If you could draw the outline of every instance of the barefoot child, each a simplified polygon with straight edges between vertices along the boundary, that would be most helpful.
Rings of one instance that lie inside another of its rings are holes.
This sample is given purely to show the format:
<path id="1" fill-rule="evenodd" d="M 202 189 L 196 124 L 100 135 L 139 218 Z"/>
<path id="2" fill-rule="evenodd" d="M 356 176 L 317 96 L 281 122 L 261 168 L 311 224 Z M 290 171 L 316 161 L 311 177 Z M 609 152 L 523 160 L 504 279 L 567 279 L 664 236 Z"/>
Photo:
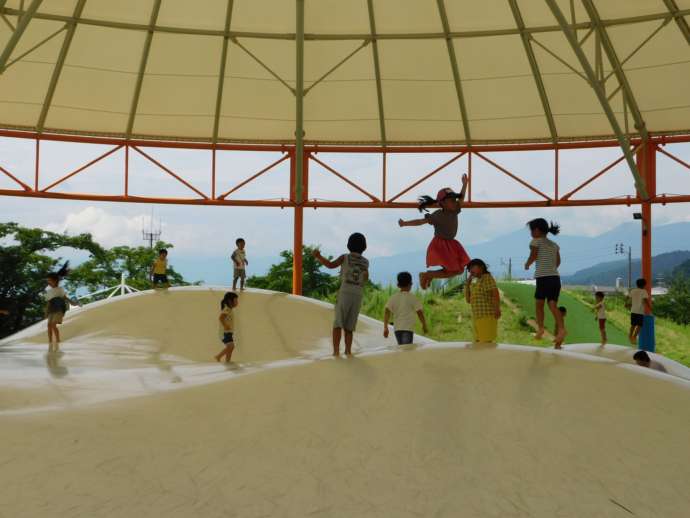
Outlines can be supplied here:
<path id="1" fill-rule="evenodd" d="M 160 286 L 167 289 L 170 286 L 167 275 L 167 268 L 168 264 L 167 259 L 168 251 L 165 249 L 160 249 L 158 257 L 152 264 L 151 274 L 152 284 L 152 288 L 156 288 Z"/>
<path id="2" fill-rule="evenodd" d="M 565 326 L 565 319 L 567 315 L 567 308 L 563 306 L 558 307 L 558 311 L 561 316 L 561 332 L 559 333 L 558 325 L 555 326 L 554 333 L 554 345 L 555 349 L 562 349 L 562 345 L 567 335 L 567 330 Z"/>
<path id="3" fill-rule="evenodd" d="M 58 325 L 62 323 L 65 312 L 67 311 L 70 303 L 79 306 L 81 306 L 77 300 L 70 299 L 64 289 L 58 285 L 62 278 L 66 277 L 69 272 L 68 266 L 70 262 L 65 262 L 58 272 L 50 273 L 47 276 L 47 280 L 48 288 L 46 288 L 45 298 L 46 300 L 45 315 L 47 319 L 47 325 L 49 344 L 48 353 L 59 352 L 60 336 Z"/>
<path id="4" fill-rule="evenodd" d="M 605 295 L 602 291 L 597 291 L 595 294 L 595 302 L 594 310 L 596 314 L 594 319 L 598 321 L 598 323 L 601 336 L 601 345 L 602 347 L 606 345 L 607 341 L 606 323 L 607 317 L 606 309 L 604 301 Z"/>
<path id="5" fill-rule="evenodd" d="M 391 316 L 393 316 L 394 322 L 394 334 L 399 345 L 412 344 L 413 342 L 416 317 L 418 317 L 422 324 L 424 333 L 428 333 L 428 329 L 425 318 L 421 302 L 415 295 L 411 293 L 412 283 L 412 275 L 408 272 L 402 272 L 397 275 L 397 284 L 400 290 L 389 299 L 385 307 L 384 318 L 384 329 L 383 334 L 386 339 L 389 335 L 389 324 Z"/>
<path id="6" fill-rule="evenodd" d="M 358 233 L 353 233 L 348 240 L 347 247 L 350 253 L 339 256 L 336 260 L 332 261 L 322 256 L 319 250 L 314 250 L 313 255 L 322 265 L 332 269 L 340 267 L 340 278 L 341 282 L 335 307 L 335 317 L 333 327 L 333 356 L 339 356 L 341 335 L 343 329 L 345 333 L 345 354 L 350 356 L 354 332 L 356 328 L 357 321 L 363 295 L 363 288 L 368 279 L 368 260 L 362 256 L 367 246 L 365 235 Z"/>
<path id="7" fill-rule="evenodd" d="M 218 319 L 220 324 L 221 339 L 224 345 L 224 349 L 214 357 L 219 363 L 224 356 L 226 363 L 230 362 L 235 347 L 233 334 L 234 330 L 234 320 L 233 309 L 238 306 L 239 299 L 237 294 L 232 292 L 226 292 L 221 302 L 221 311 Z"/>
<path id="8" fill-rule="evenodd" d="M 538 328 L 535 338 L 542 339 L 544 332 L 544 307 L 547 303 L 556 323 L 556 329 L 555 336 L 558 342 L 559 336 L 563 329 L 562 315 L 558 308 L 558 301 L 561 289 L 561 282 L 558 270 L 561 260 L 559 246 L 547 237 L 549 233 L 556 236 L 560 231 L 560 227 L 552 222 L 550 226 L 544 218 L 533 219 L 528 224 L 533 239 L 530 243 L 530 255 L 525 264 L 525 270 L 529 270 L 532 264 L 536 262 L 535 278 L 536 282 L 535 301 L 536 307 L 536 317 Z"/>
<path id="9" fill-rule="evenodd" d="M 649 295 L 646 289 L 646 280 L 641 278 L 636 281 L 636 288 L 631 289 L 628 296 L 631 313 L 631 324 L 629 334 L 629 340 L 632 345 L 636 345 L 639 334 L 644 324 L 644 314 L 651 314 L 652 310 Z"/>
<path id="10" fill-rule="evenodd" d="M 237 247 L 231 256 L 233 263 L 233 290 L 236 290 L 237 281 L 240 280 L 240 290 L 244 291 L 246 275 L 246 266 L 248 265 L 248 261 L 246 258 L 245 245 L 245 241 L 243 238 L 239 238 L 235 241 Z"/>
<path id="11" fill-rule="evenodd" d="M 434 226 L 434 237 L 428 246 L 426 259 L 427 267 L 440 266 L 441 270 L 430 270 L 420 274 L 420 285 L 422 289 L 428 288 L 434 278 L 450 278 L 461 274 L 470 260 L 468 255 L 462 246 L 455 238 L 458 231 L 458 218 L 465 195 L 468 179 L 467 175 L 462 176 L 462 188 L 459 194 L 454 192 L 449 188 L 440 189 L 435 199 L 428 196 L 420 196 L 418 209 L 421 212 L 432 206 L 437 206 L 441 208 L 420 219 L 405 221 L 400 219 L 398 223 L 400 227 L 409 226 L 419 226 L 427 224 Z"/>
<path id="12" fill-rule="evenodd" d="M 475 343 L 496 343 L 498 320 L 501 316 L 500 301 L 500 295 L 493 276 L 489 273 L 486 263 L 480 259 L 472 259 L 467 267 L 469 272 L 464 291 L 466 300 L 471 306 L 472 312 Z"/>

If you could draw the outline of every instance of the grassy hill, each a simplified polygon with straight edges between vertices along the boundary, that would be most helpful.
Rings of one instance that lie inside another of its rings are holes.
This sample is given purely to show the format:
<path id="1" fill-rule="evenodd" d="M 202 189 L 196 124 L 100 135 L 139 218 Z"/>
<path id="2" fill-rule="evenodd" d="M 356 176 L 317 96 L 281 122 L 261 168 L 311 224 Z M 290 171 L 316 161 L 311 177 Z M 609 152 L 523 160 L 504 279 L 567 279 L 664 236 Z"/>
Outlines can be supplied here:
<path id="1" fill-rule="evenodd" d="M 564 290 L 558 304 L 566 307 L 568 311 L 566 319 L 566 328 L 568 332 L 565 343 L 600 343 L 600 337 L 598 323 L 595 319 L 592 309 L 586 305 L 583 300 L 576 297 Z M 521 308 L 525 315 L 531 318 L 535 318 L 534 286 L 514 283 L 500 283 L 499 286 L 502 292 Z M 609 321 L 607 331 L 609 343 L 624 345 L 628 345 L 627 330 Z M 555 324 L 548 307 L 545 311 L 545 324 L 548 331 L 553 332 Z"/>
<path id="2" fill-rule="evenodd" d="M 470 306 L 464 301 L 460 285 L 456 285 L 444 289 L 416 293 L 423 303 L 430 329 L 429 338 L 442 341 L 471 341 L 473 337 Z M 535 332 L 526 321 L 534 317 L 533 286 L 505 282 L 498 284 L 505 297 L 501 307 L 503 315 L 499 323 L 499 342 L 550 347 L 551 343 L 546 340 L 536 341 L 531 335 Z M 566 326 L 569 333 L 565 343 L 599 343 L 600 337 L 591 307 L 593 300 L 590 292 L 564 289 L 560 303 L 568 308 Z M 679 325 L 669 320 L 657 317 L 656 326 L 657 352 L 690 367 L 690 326 Z M 624 297 L 607 297 L 609 343 L 627 345 L 627 331 L 629 323 L 629 312 L 624 306 Z M 386 301 L 396 291 L 392 288 L 384 289 L 367 288 L 361 312 L 382 321 Z M 553 320 L 547 310 L 546 322 L 547 328 L 553 330 Z M 422 333 L 418 324 L 416 332 Z"/>

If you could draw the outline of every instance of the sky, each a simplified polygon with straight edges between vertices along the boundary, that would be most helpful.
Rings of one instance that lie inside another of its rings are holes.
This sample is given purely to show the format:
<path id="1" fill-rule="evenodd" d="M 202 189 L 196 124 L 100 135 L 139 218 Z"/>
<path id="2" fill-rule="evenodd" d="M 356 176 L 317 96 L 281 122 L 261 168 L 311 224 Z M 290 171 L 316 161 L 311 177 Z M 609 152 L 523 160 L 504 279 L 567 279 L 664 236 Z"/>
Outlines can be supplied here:
<path id="1" fill-rule="evenodd" d="M 175 245 L 173 256 L 202 259 L 228 255 L 237 236 L 246 238 L 249 257 L 276 257 L 281 250 L 292 248 L 293 211 L 289 209 L 133 204 L 0 197 L 0 220 L 67 233 L 91 232 L 97 241 L 106 246 L 142 244 L 141 227 L 152 213 L 162 224 L 162 239 Z M 305 243 L 320 245 L 325 253 L 333 255 L 344 251 L 348 234 L 358 230 L 368 237 L 368 256 L 373 258 L 424 249 L 433 235 L 430 227 L 399 228 L 396 220 L 420 217 L 415 210 L 305 209 Z M 565 234 L 595 236 L 631 220 L 635 208 L 621 207 L 545 209 L 473 209 L 462 212 L 459 238 L 467 247 L 523 228 L 527 220 L 541 216 L 560 222 Z M 41 143 L 41 187 L 46 185 L 110 149 L 106 146 L 68 143 L 46 142 Z M 124 152 L 121 150 L 55 188 L 58 192 L 122 193 Z M 548 194 L 553 192 L 553 152 L 503 152 L 485 155 Z M 473 160 L 473 201 L 504 200 L 531 200 L 539 197 L 475 156 Z M 561 194 L 570 190 L 620 156 L 618 148 L 564 151 L 560 152 Z M 211 152 L 146 148 L 147 152 L 202 190 L 209 191 Z M 381 156 L 369 154 L 352 155 L 322 153 L 317 157 L 379 197 L 381 192 Z M 136 153 L 130 152 L 130 193 L 140 195 L 193 195 L 182 186 Z M 222 193 L 280 157 L 280 153 L 222 152 L 218 154 L 218 190 Z M 401 155 L 388 155 L 388 197 L 451 158 L 451 154 Z M 33 183 L 34 149 L 31 140 L 0 138 L 0 165 L 27 183 Z M 278 199 L 289 196 L 289 172 L 287 161 L 230 196 L 239 199 Z M 310 167 L 310 198 L 333 200 L 366 200 L 364 196 L 313 162 Z M 574 197 L 598 197 L 634 194 L 632 177 L 624 161 Z M 658 153 L 658 193 L 690 194 L 690 171 Z M 465 156 L 400 199 L 411 201 L 421 194 L 433 195 L 444 186 L 459 188 L 460 177 L 468 168 Z M 654 208 L 655 225 L 690 220 L 688 205 L 681 204 Z M 668 145 L 670 152 L 690 162 L 690 144 Z M 0 173 L 0 188 L 9 188 L 13 182 Z"/>

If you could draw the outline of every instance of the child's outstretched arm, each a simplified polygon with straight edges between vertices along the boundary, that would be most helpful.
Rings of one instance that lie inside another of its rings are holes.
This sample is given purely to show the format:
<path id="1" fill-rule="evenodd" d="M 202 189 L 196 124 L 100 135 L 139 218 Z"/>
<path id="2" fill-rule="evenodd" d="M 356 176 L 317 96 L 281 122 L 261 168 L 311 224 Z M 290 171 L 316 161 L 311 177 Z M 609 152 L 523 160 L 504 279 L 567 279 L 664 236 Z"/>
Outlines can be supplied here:
<path id="1" fill-rule="evenodd" d="M 399 219 L 398 223 L 400 227 L 411 226 L 419 226 L 427 224 L 429 224 L 429 221 L 425 218 L 419 218 L 421 219 L 408 220 L 406 221 L 402 219 Z"/>
<path id="2" fill-rule="evenodd" d="M 333 261 L 331 261 L 323 256 L 318 249 L 315 249 L 312 254 L 315 259 L 324 266 L 330 269 L 337 268 L 341 266 L 344 260 L 344 256 L 342 255 Z"/>
<path id="3" fill-rule="evenodd" d="M 384 320 L 383 324 L 384 326 L 383 335 L 386 339 L 389 335 L 389 324 L 391 313 L 390 309 L 386 308 L 385 307 L 384 316 Z"/>
<path id="4" fill-rule="evenodd" d="M 423 330 L 424 333 L 428 333 L 429 331 L 425 317 L 423 310 L 419 309 L 421 310 L 416 311 L 419 319 L 422 324 Z"/>
<path id="5" fill-rule="evenodd" d="M 467 174 L 463 174 L 462 179 L 462 185 L 461 190 L 459 194 L 459 202 L 461 203 L 464 201 L 466 194 L 469 179 Z"/>
<path id="6" fill-rule="evenodd" d="M 538 248 L 530 246 L 530 255 L 528 259 L 525 264 L 525 270 L 529 270 L 532 264 L 537 260 L 538 254 Z"/>

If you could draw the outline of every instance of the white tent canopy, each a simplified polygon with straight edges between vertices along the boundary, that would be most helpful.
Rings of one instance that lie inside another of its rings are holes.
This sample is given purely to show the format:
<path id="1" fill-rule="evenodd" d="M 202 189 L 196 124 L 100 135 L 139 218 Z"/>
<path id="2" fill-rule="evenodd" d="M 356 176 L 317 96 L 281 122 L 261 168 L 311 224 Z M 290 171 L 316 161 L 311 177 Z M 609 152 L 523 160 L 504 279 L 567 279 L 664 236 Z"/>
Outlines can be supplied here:
<path id="1" fill-rule="evenodd" d="M 295 100 L 301 94 L 304 100 L 304 141 L 331 143 L 409 144 L 563 141 L 652 133 L 677 133 L 690 131 L 690 0 L 547 0 L 202 0 L 0 0 L 0 127 L 37 131 L 197 141 L 240 142 L 294 142 L 299 117 Z M 304 1 L 303 90 L 298 82 L 301 35 L 297 5 Z"/>

